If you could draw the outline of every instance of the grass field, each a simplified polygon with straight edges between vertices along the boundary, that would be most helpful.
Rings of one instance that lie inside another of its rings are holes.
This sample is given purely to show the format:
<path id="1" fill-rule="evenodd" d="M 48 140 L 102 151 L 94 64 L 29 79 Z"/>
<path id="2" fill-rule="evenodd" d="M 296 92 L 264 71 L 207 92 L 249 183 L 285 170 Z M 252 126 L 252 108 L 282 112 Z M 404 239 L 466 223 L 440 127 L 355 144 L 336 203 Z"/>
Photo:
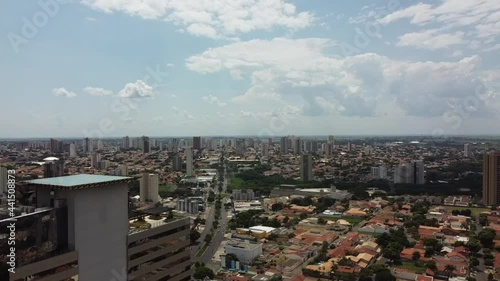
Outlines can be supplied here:
<path id="1" fill-rule="evenodd" d="M 159 192 L 169 192 L 173 190 L 173 186 L 171 185 L 160 185 L 159 188 Z"/>
<path id="2" fill-rule="evenodd" d="M 486 208 L 469 207 L 451 206 L 443 206 L 445 205 L 439 207 L 444 207 L 447 211 L 460 210 L 470 209 L 473 217 L 477 217 L 479 216 L 481 212 L 487 211 L 491 211 L 490 209 Z"/>
<path id="3" fill-rule="evenodd" d="M 245 183 L 243 179 L 236 177 L 232 177 L 229 183 L 230 187 L 234 189 L 239 189 L 243 187 L 244 183 Z"/>
<path id="4" fill-rule="evenodd" d="M 342 216 L 339 218 L 347 221 L 353 225 L 356 225 L 363 221 L 364 219 L 359 217 L 343 216 Z"/>
<path id="5" fill-rule="evenodd" d="M 399 268 L 406 269 L 414 271 L 418 274 L 420 274 L 424 273 L 425 269 L 422 267 L 415 265 L 415 263 L 411 262 L 407 262 L 400 265 L 394 265 L 394 267 Z"/>

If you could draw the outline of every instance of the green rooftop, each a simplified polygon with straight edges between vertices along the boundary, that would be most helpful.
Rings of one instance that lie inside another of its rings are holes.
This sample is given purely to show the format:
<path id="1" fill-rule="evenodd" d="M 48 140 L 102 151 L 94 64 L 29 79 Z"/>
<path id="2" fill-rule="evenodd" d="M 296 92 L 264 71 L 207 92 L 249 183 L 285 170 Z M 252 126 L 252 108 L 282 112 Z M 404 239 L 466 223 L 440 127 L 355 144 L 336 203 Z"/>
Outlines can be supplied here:
<path id="1" fill-rule="evenodd" d="M 23 181 L 27 184 L 43 187 L 58 189 L 79 189 L 99 186 L 112 184 L 119 183 L 126 183 L 131 181 L 134 179 L 129 177 L 113 176 L 99 175 L 82 174 L 78 175 L 66 176 Z"/>

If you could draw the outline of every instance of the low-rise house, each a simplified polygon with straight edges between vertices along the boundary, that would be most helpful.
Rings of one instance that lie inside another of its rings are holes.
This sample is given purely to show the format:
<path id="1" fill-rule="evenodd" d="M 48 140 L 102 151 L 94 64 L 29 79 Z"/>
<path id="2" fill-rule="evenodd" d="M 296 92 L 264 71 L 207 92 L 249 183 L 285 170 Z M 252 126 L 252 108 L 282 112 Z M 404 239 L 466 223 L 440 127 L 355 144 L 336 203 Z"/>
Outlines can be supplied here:
<path id="1" fill-rule="evenodd" d="M 380 234 L 385 233 L 389 233 L 390 229 L 389 227 L 383 224 L 377 223 L 376 224 L 366 225 L 358 229 L 359 232 L 370 233 Z"/>

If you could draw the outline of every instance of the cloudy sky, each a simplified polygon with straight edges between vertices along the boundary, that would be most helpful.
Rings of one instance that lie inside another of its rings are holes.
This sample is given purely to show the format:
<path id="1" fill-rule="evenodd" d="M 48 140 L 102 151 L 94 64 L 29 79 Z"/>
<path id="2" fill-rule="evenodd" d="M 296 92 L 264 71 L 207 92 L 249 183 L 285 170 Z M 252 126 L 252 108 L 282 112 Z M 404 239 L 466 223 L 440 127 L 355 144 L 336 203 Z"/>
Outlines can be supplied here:
<path id="1" fill-rule="evenodd" d="M 59 137 L 144 135 L 159 136 L 216 135 L 364 135 L 423 134 L 427 135 L 470 134 L 499 134 L 500 127 L 500 0 L 375 1 L 287 0 L 51 0 L 29 1 L 6 0 L 0 10 L 0 82 L 1 88 L 0 137 Z"/>

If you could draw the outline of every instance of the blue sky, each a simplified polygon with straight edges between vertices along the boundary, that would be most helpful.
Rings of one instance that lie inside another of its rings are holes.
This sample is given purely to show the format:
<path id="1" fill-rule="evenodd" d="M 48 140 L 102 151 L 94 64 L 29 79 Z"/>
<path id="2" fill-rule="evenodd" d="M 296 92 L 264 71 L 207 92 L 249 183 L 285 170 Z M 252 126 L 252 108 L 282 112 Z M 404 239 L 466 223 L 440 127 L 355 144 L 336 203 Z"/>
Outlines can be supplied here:
<path id="1" fill-rule="evenodd" d="M 0 12 L 0 77 L 2 101 L 0 137 L 65 137 L 142 135 L 163 136 L 194 135 L 301 135 L 434 134 L 496 134 L 500 128 L 500 58 L 500 2 L 495 0 L 385 1 L 374 1 L 284 0 L 147 0 L 137 1 L 115 0 L 54 0 L 24 1 L 6 0 Z"/>

